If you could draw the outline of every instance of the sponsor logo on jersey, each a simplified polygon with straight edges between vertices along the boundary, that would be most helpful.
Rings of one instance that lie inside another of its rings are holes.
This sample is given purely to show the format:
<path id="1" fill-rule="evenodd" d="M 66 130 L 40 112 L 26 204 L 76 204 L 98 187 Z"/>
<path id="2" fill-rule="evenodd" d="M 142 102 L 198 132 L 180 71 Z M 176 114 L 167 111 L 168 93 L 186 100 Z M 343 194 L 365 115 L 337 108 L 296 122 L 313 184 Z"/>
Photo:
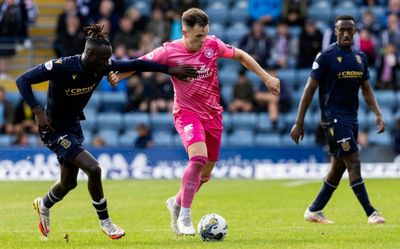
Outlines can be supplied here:
<path id="1" fill-rule="evenodd" d="M 233 48 L 230 44 L 226 44 L 226 47 L 229 49 L 233 49 Z"/>
<path id="2" fill-rule="evenodd" d="M 184 125 L 184 129 L 185 137 L 186 141 L 189 141 L 193 139 L 193 124 L 189 124 L 185 126 Z"/>
<path id="3" fill-rule="evenodd" d="M 55 64 L 62 64 L 63 63 L 61 57 L 59 60 L 58 58 L 55 62 Z"/>
<path id="4" fill-rule="evenodd" d="M 362 78 L 363 76 L 363 72 L 361 71 L 340 71 L 342 72 L 338 72 L 337 75 L 338 79 L 355 78 Z"/>
<path id="5" fill-rule="evenodd" d="M 65 92 L 67 96 L 75 96 L 85 94 L 87 94 L 93 91 L 96 85 L 96 83 L 95 83 L 92 85 L 87 87 L 81 88 L 69 88 L 65 89 Z"/>

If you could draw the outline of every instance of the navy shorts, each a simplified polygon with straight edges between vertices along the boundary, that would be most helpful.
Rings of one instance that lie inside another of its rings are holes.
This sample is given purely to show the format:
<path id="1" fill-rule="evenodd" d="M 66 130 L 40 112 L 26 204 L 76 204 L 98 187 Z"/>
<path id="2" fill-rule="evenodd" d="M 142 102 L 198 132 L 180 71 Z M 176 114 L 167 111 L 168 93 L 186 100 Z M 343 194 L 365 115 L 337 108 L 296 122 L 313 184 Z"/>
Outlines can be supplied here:
<path id="1" fill-rule="evenodd" d="M 49 132 L 39 132 L 41 139 L 46 146 L 55 153 L 57 154 L 57 157 L 60 163 L 64 165 L 69 164 L 67 165 L 73 164 L 76 157 L 79 153 L 85 150 L 82 145 L 84 138 L 82 131 L 79 120 L 71 123 L 64 123 L 61 125 L 52 125 L 55 131 Z"/>
<path id="2" fill-rule="evenodd" d="M 327 126 L 323 126 L 328 145 L 329 145 L 329 153 L 337 159 L 338 159 L 344 156 L 358 151 L 357 137 L 358 135 L 358 123 L 333 123 Z"/>

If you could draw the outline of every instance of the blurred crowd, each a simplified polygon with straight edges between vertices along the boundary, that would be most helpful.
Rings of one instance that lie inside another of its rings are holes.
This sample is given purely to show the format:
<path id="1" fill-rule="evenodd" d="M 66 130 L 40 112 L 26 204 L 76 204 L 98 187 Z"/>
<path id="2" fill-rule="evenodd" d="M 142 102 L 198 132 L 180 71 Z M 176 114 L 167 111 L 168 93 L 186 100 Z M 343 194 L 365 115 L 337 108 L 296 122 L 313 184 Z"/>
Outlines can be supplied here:
<path id="1" fill-rule="evenodd" d="M 310 69 L 316 54 L 336 40 L 333 21 L 325 22 L 310 18 L 309 10 L 313 5 L 325 1 L 305 0 L 250 0 L 246 1 L 168 0 L 137 1 L 132 0 L 66 0 L 62 12 L 58 17 L 56 28 L 56 37 L 53 47 L 57 57 L 74 55 L 83 51 L 85 41 L 83 27 L 89 23 L 96 22 L 104 25 L 104 30 L 108 32 L 114 49 L 113 59 L 132 59 L 140 57 L 166 42 L 181 37 L 181 28 L 180 17 L 183 11 L 191 7 L 198 7 L 207 10 L 212 4 L 225 3 L 231 7 L 242 4 L 247 4 L 248 16 L 243 24 L 247 27 L 246 33 L 237 39 L 225 41 L 246 51 L 271 74 L 279 76 L 280 70 L 291 69 Z M 357 8 L 364 8 L 356 22 L 358 31 L 354 44 L 366 53 L 371 68 L 376 69 L 376 80 L 372 83 L 375 89 L 392 90 L 397 91 L 400 83 L 398 80 L 400 59 L 400 0 L 357 0 Z M 228 112 L 267 112 L 273 127 L 277 127 L 280 114 L 292 111 L 297 104 L 293 98 L 293 88 L 290 82 L 282 81 L 281 93 L 279 97 L 270 94 L 263 84 L 255 84 L 244 68 L 237 68 L 237 76 L 234 80 L 231 99 L 221 98 L 221 103 Z M 142 73 L 123 81 L 115 88 L 110 87 L 105 79 L 101 84 L 98 91 L 121 91 L 127 94 L 126 112 L 146 112 L 150 113 L 171 112 L 173 100 L 173 87 L 167 75 L 155 73 Z M 0 5 L 0 79 L 6 77 L 8 61 L 15 53 L 15 46 L 10 46 L 10 39 L 14 39 L 15 43 L 29 46 L 27 29 L 29 24 L 34 22 L 38 12 L 33 0 L 3 0 Z M 13 107 L 2 98 L 0 92 L 0 124 L 1 132 L 9 134 L 19 134 L 21 130 L 28 132 L 35 132 L 32 114 L 23 102 Z M 148 13 L 142 8 L 138 8 L 138 2 L 149 5 Z M 373 8 L 384 8 L 383 15 L 377 16 Z M 213 33 L 213 19 L 210 15 L 211 33 Z M 336 0 L 331 2 L 338 4 L 346 1 Z M 234 20 L 229 20 L 227 25 L 233 25 Z"/>

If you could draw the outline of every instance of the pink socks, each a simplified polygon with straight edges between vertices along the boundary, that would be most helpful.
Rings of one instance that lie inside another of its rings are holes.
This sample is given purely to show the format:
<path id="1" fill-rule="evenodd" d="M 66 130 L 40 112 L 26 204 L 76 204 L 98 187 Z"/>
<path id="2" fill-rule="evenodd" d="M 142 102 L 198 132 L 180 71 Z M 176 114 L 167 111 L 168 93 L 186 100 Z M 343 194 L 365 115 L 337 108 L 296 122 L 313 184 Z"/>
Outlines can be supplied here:
<path id="1" fill-rule="evenodd" d="M 204 167 L 207 162 L 207 158 L 202 156 L 193 156 L 190 160 L 184 172 L 182 179 L 181 188 L 179 192 L 176 197 L 176 203 L 184 208 L 190 208 L 195 194 L 201 185 L 201 182 L 205 182 L 208 180 L 202 179 L 201 174 Z"/>

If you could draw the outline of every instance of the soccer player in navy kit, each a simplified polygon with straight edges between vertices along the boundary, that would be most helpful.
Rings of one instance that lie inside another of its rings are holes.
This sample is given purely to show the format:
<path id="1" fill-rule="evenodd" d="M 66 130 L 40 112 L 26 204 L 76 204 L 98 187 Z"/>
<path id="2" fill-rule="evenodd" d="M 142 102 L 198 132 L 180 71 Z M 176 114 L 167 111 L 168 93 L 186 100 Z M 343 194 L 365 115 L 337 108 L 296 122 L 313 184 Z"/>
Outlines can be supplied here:
<path id="1" fill-rule="evenodd" d="M 99 217 L 101 230 L 112 239 L 118 239 L 125 235 L 125 231 L 112 222 L 108 214 L 106 200 L 103 193 L 101 178 L 101 169 L 97 161 L 82 145 L 84 138 L 80 124 L 80 120 L 85 120 L 83 110 L 103 76 L 108 75 L 111 83 L 115 85 L 117 77 L 112 71 L 154 71 L 172 74 L 176 77 L 183 79 L 190 77 L 196 77 L 196 70 L 184 65 L 175 67 L 171 67 L 141 60 L 122 61 L 110 60 L 112 49 L 107 35 L 101 31 L 103 27 L 97 24 L 84 28 L 87 33 L 85 48 L 83 54 L 51 60 L 43 64 L 38 65 L 19 76 L 16 82 L 20 93 L 30 106 L 35 114 L 35 118 L 39 129 L 40 137 L 47 147 L 57 154 L 60 165 L 61 179 L 54 184 L 43 198 L 36 198 L 33 204 L 38 213 L 39 219 L 39 227 L 42 234 L 47 237 L 50 231 L 50 224 L 49 209 L 64 197 L 68 192 L 76 187 L 79 168 L 83 170 L 88 176 L 88 189 L 91 196 L 93 205 Z M 42 82 L 49 80 L 49 85 L 47 99 L 47 105 L 44 112 L 34 97 L 31 85 Z"/>
<path id="2" fill-rule="evenodd" d="M 383 118 L 368 80 L 369 78 L 368 64 L 365 54 L 351 44 L 356 30 L 354 17 L 344 15 L 336 18 L 335 27 L 337 42 L 332 44 L 318 55 L 313 64 L 311 73 L 304 91 L 300 104 L 296 121 L 291 130 L 291 137 L 297 144 L 304 135 L 303 123 L 306 112 L 316 90 L 319 86 L 319 101 L 321 112 L 321 122 L 329 145 L 331 157 L 331 168 L 324 179 L 322 188 L 316 198 L 306 211 L 304 215 L 305 219 L 312 222 L 328 224 L 333 222 L 325 218 L 322 211 L 337 187 L 343 174 L 347 168 L 351 188 L 362 206 L 368 218 L 369 224 L 384 223 L 384 219 L 372 205 L 369 199 L 361 174 L 360 161 L 357 144 L 358 124 L 357 118 L 359 101 L 358 94 L 360 86 L 365 101 L 376 116 L 377 133 L 383 133 L 385 125 Z"/>

